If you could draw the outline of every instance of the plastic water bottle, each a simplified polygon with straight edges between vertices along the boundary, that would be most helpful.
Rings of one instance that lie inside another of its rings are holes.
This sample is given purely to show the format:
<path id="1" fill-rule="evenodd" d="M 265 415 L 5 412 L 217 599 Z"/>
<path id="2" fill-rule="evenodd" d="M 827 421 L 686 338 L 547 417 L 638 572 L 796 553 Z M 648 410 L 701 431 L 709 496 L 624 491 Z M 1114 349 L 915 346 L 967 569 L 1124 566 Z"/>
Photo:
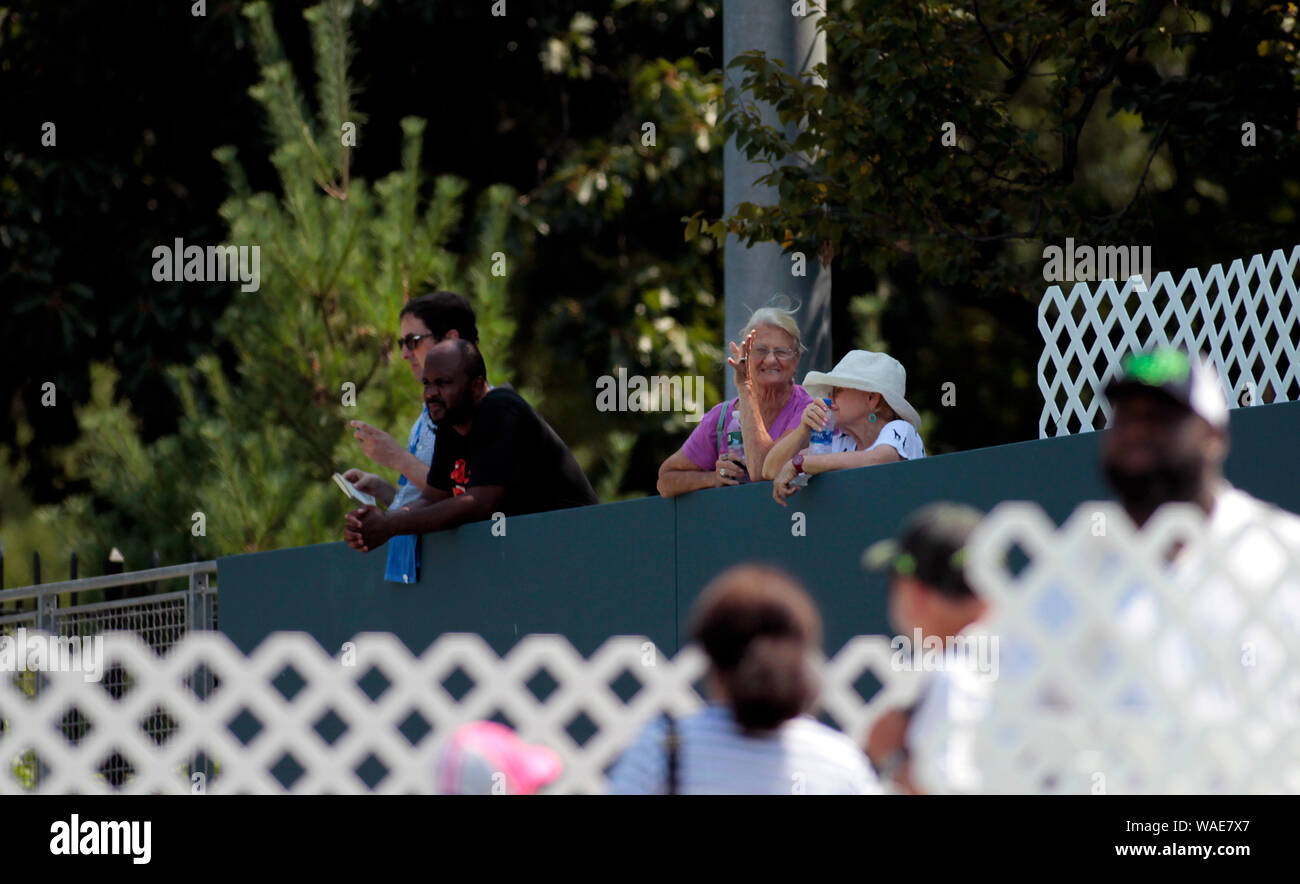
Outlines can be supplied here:
<path id="1" fill-rule="evenodd" d="M 733 414 L 726 436 L 727 446 L 727 452 L 740 462 L 745 464 L 745 450 L 743 442 L 743 434 L 737 414 Z M 735 477 L 741 484 L 749 482 L 748 473 L 742 472 Z"/>
<path id="2" fill-rule="evenodd" d="M 834 412 L 829 409 L 833 401 L 829 398 L 822 398 L 827 408 L 827 425 L 825 429 L 812 432 L 809 449 L 810 454 L 827 454 L 832 453 L 832 442 L 835 430 L 835 419 Z"/>

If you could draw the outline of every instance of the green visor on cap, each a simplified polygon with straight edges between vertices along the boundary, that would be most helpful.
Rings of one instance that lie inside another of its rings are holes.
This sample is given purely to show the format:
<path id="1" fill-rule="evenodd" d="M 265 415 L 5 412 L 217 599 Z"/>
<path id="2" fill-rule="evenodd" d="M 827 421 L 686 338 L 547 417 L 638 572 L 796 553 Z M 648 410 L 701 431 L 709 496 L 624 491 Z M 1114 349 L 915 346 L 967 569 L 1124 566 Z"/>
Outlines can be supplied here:
<path id="1" fill-rule="evenodd" d="M 875 543 L 864 552 L 861 559 L 864 570 L 904 575 L 915 575 L 917 570 L 917 561 L 915 556 L 903 549 L 895 539 L 887 539 Z M 948 564 L 953 569 L 960 570 L 964 567 L 966 551 L 964 547 L 955 552 L 949 557 Z"/>
<path id="2" fill-rule="evenodd" d="M 1191 371 L 1191 361 L 1185 353 L 1171 348 L 1161 348 L 1149 353 L 1128 355 L 1122 362 L 1122 375 L 1125 380 L 1138 382 L 1153 387 L 1160 387 L 1169 383 L 1186 383 Z"/>
<path id="3" fill-rule="evenodd" d="M 916 565 L 915 558 L 903 550 L 897 539 L 889 538 L 874 543 L 866 549 L 861 558 L 862 566 L 865 570 L 910 574 L 915 572 Z"/>
<path id="4" fill-rule="evenodd" d="M 865 570 L 896 576 L 913 577 L 942 594 L 954 597 L 963 597 L 972 594 L 963 574 L 966 556 L 966 544 L 984 514 L 970 506 L 948 502 L 937 502 L 923 507 L 910 515 L 896 537 L 880 540 L 870 545 L 862 555 L 861 562 Z"/>
<path id="5" fill-rule="evenodd" d="M 1121 360 L 1119 373 L 1105 386 L 1104 394 L 1113 404 L 1117 397 L 1136 391 L 1146 391 L 1162 395 L 1183 406 L 1215 427 L 1226 429 L 1228 425 L 1228 405 L 1218 376 L 1206 364 L 1195 359 L 1188 353 L 1172 347 L 1162 346 L 1149 352 L 1130 354 Z"/>

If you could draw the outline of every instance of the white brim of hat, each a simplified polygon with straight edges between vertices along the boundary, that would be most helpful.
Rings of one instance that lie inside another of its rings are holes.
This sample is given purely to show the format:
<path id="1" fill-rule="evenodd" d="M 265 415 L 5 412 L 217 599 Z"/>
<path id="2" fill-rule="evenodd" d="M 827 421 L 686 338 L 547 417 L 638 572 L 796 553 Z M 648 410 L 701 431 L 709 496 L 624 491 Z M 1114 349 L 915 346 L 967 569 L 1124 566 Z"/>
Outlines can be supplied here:
<path id="1" fill-rule="evenodd" d="M 801 386 L 815 399 L 829 398 L 833 387 L 847 388 L 869 392 L 879 393 L 898 416 L 909 423 L 919 431 L 921 427 L 921 421 L 918 413 L 901 394 L 867 388 L 859 379 L 814 371 L 807 374 Z"/>

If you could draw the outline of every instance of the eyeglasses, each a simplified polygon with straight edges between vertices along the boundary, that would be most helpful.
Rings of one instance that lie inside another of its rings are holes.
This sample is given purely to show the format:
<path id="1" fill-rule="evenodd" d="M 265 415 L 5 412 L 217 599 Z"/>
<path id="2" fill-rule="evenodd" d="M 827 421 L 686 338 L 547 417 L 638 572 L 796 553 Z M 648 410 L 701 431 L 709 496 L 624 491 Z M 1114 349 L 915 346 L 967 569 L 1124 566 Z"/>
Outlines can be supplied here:
<path id="1" fill-rule="evenodd" d="M 414 351 L 419 344 L 424 338 L 435 337 L 434 333 L 427 333 L 423 334 L 409 334 L 395 339 L 399 349 L 404 348 Z"/>
<path id="2" fill-rule="evenodd" d="M 754 347 L 751 352 L 759 362 L 765 359 L 770 355 L 774 355 L 779 361 L 787 361 L 794 357 L 797 352 L 791 348 L 780 348 L 774 349 L 763 347 Z"/>

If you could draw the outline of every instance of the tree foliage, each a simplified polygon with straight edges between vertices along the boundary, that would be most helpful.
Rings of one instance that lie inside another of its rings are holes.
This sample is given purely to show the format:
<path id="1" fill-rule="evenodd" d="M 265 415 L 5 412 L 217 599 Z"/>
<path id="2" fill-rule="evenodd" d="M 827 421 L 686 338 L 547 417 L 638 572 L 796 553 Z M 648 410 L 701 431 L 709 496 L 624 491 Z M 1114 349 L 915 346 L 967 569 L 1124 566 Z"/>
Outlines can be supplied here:
<path id="1" fill-rule="evenodd" d="M 773 164 L 763 181 L 776 187 L 782 201 L 769 207 L 742 203 L 731 222 L 748 242 L 784 240 L 789 230 L 803 244 L 827 243 L 868 251 L 882 270 L 910 251 L 918 254 L 924 277 L 945 285 L 970 280 L 985 286 L 1023 277 L 1016 264 L 990 265 L 985 245 L 1007 249 L 1073 237 L 1088 242 L 1149 233 L 1152 218 L 1138 204 L 1199 180 L 1230 192 L 1264 172 L 1286 170 L 1295 181 L 1300 142 L 1295 131 L 1300 41 L 1294 5 L 1142 2 L 1112 4 L 1104 17 L 1091 15 L 1087 4 L 991 2 L 977 3 L 856 3 L 820 20 L 833 61 L 818 68 L 825 86 L 803 79 L 756 51 L 732 62 L 744 75 L 729 95 L 738 143 L 750 158 Z M 1107 136 L 1121 143 L 1141 143 L 1146 151 L 1110 160 L 1104 171 L 1117 187 L 1097 187 L 1093 150 Z M 1287 195 L 1274 190 L 1261 222 L 1291 221 Z M 795 134 L 764 123 L 753 101 L 769 102 Z M 1244 122 L 1256 123 L 1257 146 L 1243 146 Z"/>
<path id="2" fill-rule="evenodd" d="M 478 304 L 491 378 L 521 385 L 578 455 L 604 500 L 653 492 L 656 468 L 692 428 L 679 413 L 597 413 L 594 382 L 624 365 L 631 373 L 703 375 L 710 402 L 723 390 L 721 248 L 700 230 L 834 254 L 835 353 L 863 344 L 901 357 L 933 452 L 1032 438 L 1041 401 L 1034 380 L 1043 245 L 1092 238 L 1154 245 L 1157 269 L 1202 265 L 1297 241 L 1295 4 L 1109 3 L 1106 17 L 1091 17 L 1089 3 L 830 2 L 824 89 L 753 54 L 721 72 L 721 4 L 715 0 L 535 0 L 496 19 L 480 3 L 211 3 L 206 20 L 159 9 L 128 18 L 98 0 L 63 3 L 11 2 L 0 15 L 0 100 L 7 104 L 0 182 L 0 295 L 10 312 L 0 332 L 8 420 L 0 431 L 10 473 L 0 478 L 5 540 L 61 536 L 62 548 L 125 546 L 133 568 L 157 545 L 167 559 L 334 539 L 345 500 L 327 482 L 328 472 L 358 461 L 343 421 L 357 416 L 402 434 L 419 395 L 387 346 L 402 299 L 436 285 L 463 289 Z M 180 235 L 187 243 L 256 242 L 263 247 L 263 288 L 151 281 L 149 249 Z M 729 130 L 769 172 L 781 202 L 723 216 L 721 145 Z M 59 150 L 38 150 L 39 123 L 59 119 Z M 41 381 L 57 380 L 62 408 L 39 409 Z M 782 115 L 774 127 L 750 113 L 756 102 L 772 102 Z M 189 535 L 192 513 L 207 513 L 207 538 Z M 358 384 L 357 409 L 341 406 L 343 382 Z M 957 381 L 956 407 L 940 405 L 942 384 Z M 508 276 L 492 276 L 487 257 L 502 251 Z M 355 150 L 339 139 L 344 122 L 358 123 Z M 1242 122 L 1255 123 L 1257 147 L 1241 145 Z M 65 504 L 29 511 L 19 496 Z"/>
<path id="3" fill-rule="evenodd" d="M 110 360 L 119 375 L 118 395 L 131 399 L 147 438 L 176 430 L 176 407 L 165 370 L 172 363 L 189 363 L 212 347 L 212 324 L 228 302 L 227 286 L 206 283 L 160 284 L 150 279 L 151 247 L 181 237 L 188 242 L 216 242 L 223 233 L 217 211 L 225 187 L 211 159 L 211 149 L 225 140 L 252 148 L 262 137 L 242 86 L 257 76 L 252 54 L 232 39 L 227 16 L 191 17 L 186 7 L 150 3 L 125 16 L 115 3 L 17 1 L 0 4 L 0 299 L 6 314 L 0 325 L 0 444 L 9 450 L 0 468 L 24 473 L 23 490 L 38 503 L 54 502 L 85 485 L 70 480 L 61 468 L 61 451 L 79 432 L 70 405 L 90 397 L 90 364 Z M 42 406 L 43 384 L 56 384 L 59 407 Z M 11 498 L 0 501 L 0 519 L 10 511 Z"/>
<path id="4" fill-rule="evenodd" d="M 93 397 L 77 414 L 82 436 L 70 452 L 70 469 L 89 481 L 93 494 L 66 503 L 74 525 L 97 547 L 129 545 L 128 560 L 139 562 L 151 544 L 172 560 L 317 542 L 337 537 L 347 502 L 330 481 L 330 473 L 363 461 L 346 421 L 360 418 L 402 438 L 422 403 L 406 363 L 393 358 L 395 317 L 408 297 L 443 287 L 465 292 L 477 306 L 486 357 L 498 380 L 510 380 L 512 323 L 504 302 L 504 282 L 486 269 L 502 245 L 513 193 L 504 187 L 487 190 L 479 201 L 478 234 L 469 253 L 455 253 L 447 244 L 460 223 L 466 183 L 446 175 L 427 185 L 420 168 L 425 121 L 403 118 L 402 166 L 372 184 L 350 174 L 350 153 L 341 136 L 344 124 L 364 119 L 350 104 L 353 91 L 346 66 L 350 51 L 344 3 L 331 0 L 308 11 L 318 80 L 316 108 L 309 107 L 286 60 L 265 3 L 246 7 L 262 76 L 250 92 L 264 109 L 272 164 L 280 176 L 278 192 L 254 191 L 233 147 L 215 150 L 232 192 L 221 208 L 232 244 L 261 247 L 261 285 L 256 291 L 237 290 L 216 328 L 217 339 L 234 353 L 233 384 L 213 353 L 170 371 L 180 405 L 179 432 L 144 442 L 128 403 L 113 398 L 114 376 L 108 368 L 97 370 Z M 194 536 L 195 513 L 202 513 L 207 535 Z M 97 515 L 96 502 L 112 503 Z"/>
<path id="5" fill-rule="evenodd" d="M 1293 201 L 1300 192 L 1300 143 L 1295 124 L 1300 97 L 1296 4 L 1111 2 L 1104 16 L 1093 15 L 1094 4 L 985 0 L 973 3 L 833 1 L 818 25 L 827 40 L 827 62 L 816 69 L 820 83 L 754 51 L 733 60 L 727 119 L 743 152 L 763 167 L 779 201 L 742 204 L 716 228 L 747 241 L 839 255 L 834 297 L 863 296 L 853 312 L 866 322 L 866 343 L 894 348 L 919 378 L 943 448 L 1029 438 L 1041 403 L 1031 379 L 1041 345 L 1034 322 L 1034 307 L 1044 288 L 1042 249 L 1072 236 L 1078 243 L 1152 244 L 1157 268 L 1176 270 L 1292 244 L 1298 227 Z M 977 395 L 966 410 L 937 408 L 940 385 L 962 376 Z M 760 103 L 776 109 L 776 124 L 760 113 Z M 1254 124 L 1255 145 L 1242 136 L 1247 122 Z"/>
<path id="6" fill-rule="evenodd" d="M 10 548 L 10 585 L 32 537 L 46 554 L 75 547 L 91 562 L 83 529 L 26 505 L 60 500 L 98 522 L 93 543 L 135 544 L 127 566 L 139 567 L 158 544 L 169 561 L 190 555 L 148 534 L 163 522 L 170 533 L 194 511 L 180 504 L 152 521 L 119 496 L 109 477 L 92 488 L 86 462 L 101 463 L 109 445 L 81 434 L 73 409 L 112 411 L 148 453 L 190 416 L 174 366 L 190 381 L 204 417 L 217 399 L 203 366 L 216 365 L 243 412 L 290 424 L 303 402 L 286 403 L 286 388 L 302 382 L 310 398 L 334 397 L 342 365 L 372 379 L 367 397 L 391 379 L 397 392 L 410 392 L 410 379 L 365 348 L 394 332 L 393 304 L 376 299 L 359 325 L 377 338 L 359 343 L 338 295 L 322 294 L 327 269 L 312 248 L 337 249 L 347 234 L 322 195 L 364 178 L 374 186 L 350 189 L 350 207 L 367 198 L 404 222 L 383 220 L 373 242 L 365 228 L 354 250 L 365 266 L 338 269 L 349 286 L 364 274 L 380 293 L 418 284 L 426 244 L 405 251 L 392 244 L 445 232 L 440 253 L 456 256 L 441 278 L 478 298 L 491 378 L 511 378 L 573 447 L 605 501 L 652 492 L 657 464 L 691 428 L 678 413 L 598 413 L 593 406 L 596 379 L 622 365 L 636 374 L 704 374 L 712 396 L 721 395 L 721 260 L 711 242 L 684 242 L 679 219 L 700 207 L 721 210 L 720 5 L 716 0 L 538 0 L 497 19 L 473 4 L 352 3 L 348 47 L 328 6 L 301 19 L 316 0 L 278 0 L 250 19 L 237 4 L 210 4 L 205 19 L 168 9 L 130 18 L 95 0 L 54 5 L 18 1 L 0 15 L 0 100 L 6 104 L 0 235 L 9 249 L 0 263 L 0 297 L 16 308 L 0 332 L 5 370 L 0 385 L 8 410 L 0 436 L 13 494 L 0 501 L 0 529 Z M 208 244 L 276 229 L 287 215 L 297 234 L 261 244 L 280 251 L 261 292 L 245 297 L 229 284 L 154 282 L 150 250 L 159 243 Z M 312 431 L 290 442 L 320 464 L 328 460 L 333 436 Z M 493 276 L 482 259 L 484 242 L 501 242 L 508 276 Z M 413 199 L 439 202 L 436 232 L 405 204 Z M 273 275 L 299 278 L 290 302 L 272 301 Z M 59 148 L 39 150 L 40 122 L 59 120 Z M 343 151 L 337 124 L 347 116 L 358 123 L 356 150 Z M 428 120 L 415 155 L 401 116 Z M 40 384 L 57 381 L 60 408 L 40 408 Z M 261 357 L 281 372 L 247 372 Z M 351 63 L 352 77 L 339 78 L 340 57 Z M 311 201 L 290 200 L 310 182 Z M 318 324 L 295 336 L 315 310 Z M 202 113 L 171 112 L 197 102 Z M 218 548 L 195 540 L 200 555 Z"/>

